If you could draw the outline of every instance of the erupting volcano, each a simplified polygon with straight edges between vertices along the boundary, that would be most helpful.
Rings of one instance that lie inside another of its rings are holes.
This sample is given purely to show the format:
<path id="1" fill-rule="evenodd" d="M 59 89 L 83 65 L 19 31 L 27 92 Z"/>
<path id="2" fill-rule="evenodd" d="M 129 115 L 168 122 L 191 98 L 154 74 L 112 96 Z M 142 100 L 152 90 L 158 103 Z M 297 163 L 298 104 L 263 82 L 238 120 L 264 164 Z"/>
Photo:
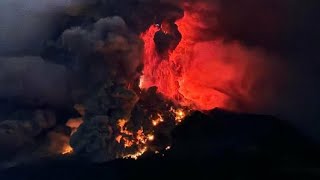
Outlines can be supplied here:
<path id="1" fill-rule="evenodd" d="M 54 32 L 44 40 L 45 44 L 39 51 L 39 57 L 9 58 L 0 64 L 3 68 L 4 83 L 19 79 L 3 90 L 4 98 L 14 102 L 13 108 L 2 114 L 4 119 L 20 118 L 20 107 L 29 121 L 6 121 L 3 126 L 5 134 L 8 124 L 20 134 L 28 137 L 21 144 L 21 148 L 33 141 L 41 147 L 36 152 L 41 155 L 81 156 L 93 161 L 105 162 L 119 158 L 137 158 L 144 154 L 163 153 L 173 145 L 172 131 L 195 111 L 207 111 L 216 108 L 238 111 L 254 112 L 270 100 L 270 63 L 266 63 L 268 58 L 261 49 L 245 46 L 243 42 L 228 38 L 221 31 L 219 19 L 220 3 L 205 1 L 162 1 L 144 0 L 112 1 L 98 0 L 93 2 L 85 1 L 70 5 L 61 16 L 64 20 L 59 22 Z M 17 135 L 9 138 L 18 139 Z M 44 77 L 45 72 L 50 77 Z M 12 143 L 12 149 L 17 147 Z M 8 105 L 4 100 L 4 107 Z"/>
<path id="2" fill-rule="evenodd" d="M 122 92 L 114 92 L 111 96 L 115 101 L 122 100 L 119 109 L 121 113 L 110 116 L 95 116 L 77 131 L 73 129 L 71 140 L 71 146 L 76 147 L 76 152 L 82 152 L 87 145 L 91 147 L 90 142 L 81 145 L 89 136 L 88 141 L 96 136 L 84 135 L 94 126 L 103 127 L 104 136 L 102 140 L 107 151 L 99 153 L 106 154 L 107 160 L 115 158 L 136 158 L 147 152 L 160 152 L 171 146 L 170 133 L 177 124 L 181 123 L 188 113 L 195 110 L 210 110 L 216 107 L 233 110 L 241 110 L 255 106 L 254 101 L 260 98 L 255 95 L 258 84 L 257 80 L 262 80 L 266 67 L 261 66 L 260 54 L 253 50 L 246 49 L 238 42 L 226 42 L 220 38 L 207 37 L 204 33 L 210 26 L 203 19 L 204 12 L 215 10 L 204 6 L 206 4 L 198 3 L 195 8 L 186 3 L 183 16 L 174 18 L 163 18 L 160 23 L 151 25 L 146 32 L 141 33 L 140 37 L 143 42 L 143 68 L 139 83 L 139 87 L 135 87 L 136 82 L 129 82 L 121 84 Z M 101 88 L 97 93 L 104 93 L 109 87 Z M 85 116 L 93 113 L 87 112 L 80 112 Z M 102 53 L 107 53 L 105 48 L 101 48 Z M 64 152 L 71 152 L 69 146 Z M 122 42 L 121 37 L 115 41 Z M 109 94 L 104 94 L 102 99 Z M 100 98 L 94 101 L 101 101 Z M 124 48 L 120 46 L 120 51 Z"/>
<path id="3" fill-rule="evenodd" d="M 291 0 L 86 0 L 0 0 L 0 179 L 102 179 L 107 180 L 118 179 L 214 179 L 222 173 L 228 179 L 233 175 L 237 179 L 261 179 L 261 175 L 270 179 L 266 174 L 279 173 L 278 167 L 284 166 L 284 173 L 288 173 L 288 167 L 303 166 L 318 161 L 319 147 L 313 140 L 319 140 L 319 92 L 318 29 L 319 12 L 313 2 Z M 269 166 L 266 173 L 256 169 L 260 164 Z M 259 177 L 247 178 L 253 172 Z M 11 176 L 2 176 L 2 171 Z M 304 174 L 304 170 L 296 173 Z"/>

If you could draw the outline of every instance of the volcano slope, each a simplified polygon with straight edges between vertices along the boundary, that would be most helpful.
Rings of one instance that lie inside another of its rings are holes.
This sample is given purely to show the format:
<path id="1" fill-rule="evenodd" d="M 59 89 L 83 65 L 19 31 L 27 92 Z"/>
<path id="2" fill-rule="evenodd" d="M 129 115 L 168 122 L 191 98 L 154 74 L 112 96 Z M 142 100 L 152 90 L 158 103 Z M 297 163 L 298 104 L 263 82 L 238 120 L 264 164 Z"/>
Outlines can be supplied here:
<path id="1" fill-rule="evenodd" d="M 171 149 L 157 154 L 146 154 L 138 160 L 122 159 L 100 164 L 93 164 L 80 157 L 75 156 L 50 158 L 6 169 L 2 169 L 0 179 L 8 180 L 45 179 L 57 179 L 61 180 L 82 179 L 92 179 L 96 180 L 105 179 L 198 179 L 211 179 L 215 178 L 232 179 L 267 179 L 279 177 L 283 177 L 293 179 L 319 179 L 320 175 L 320 164 L 318 152 L 318 145 L 306 137 L 299 133 L 296 129 L 286 122 L 271 116 L 246 114 L 229 112 L 219 109 L 215 109 L 204 113 L 200 112 L 195 112 L 188 116 L 181 125 L 176 128 L 172 134 L 174 141 Z"/>

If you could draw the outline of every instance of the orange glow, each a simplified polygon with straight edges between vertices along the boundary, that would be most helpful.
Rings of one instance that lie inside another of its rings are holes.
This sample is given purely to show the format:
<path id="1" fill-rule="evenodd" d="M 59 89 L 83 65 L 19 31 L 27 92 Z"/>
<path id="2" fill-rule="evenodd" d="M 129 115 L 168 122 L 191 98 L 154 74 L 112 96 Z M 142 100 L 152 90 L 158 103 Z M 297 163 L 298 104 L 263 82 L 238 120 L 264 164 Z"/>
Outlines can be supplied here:
<path id="1" fill-rule="evenodd" d="M 126 155 L 122 158 L 128 159 L 127 158 L 135 159 L 136 160 L 147 151 L 148 148 L 146 147 L 144 147 L 138 151 L 137 152 L 133 154 Z"/>
<path id="2" fill-rule="evenodd" d="M 64 145 L 63 149 L 61 153 L 61 154 L 66 155 L 67 154 L 71 154 L 73 152 L 73 148 L 68 144 L 67 144 L 65 145 Z"/>
<path id="3" fill-rule="evenodd" d="M 122 134 L 131 136 L 134 134 L 132 132 L 128 131 L 126 127 L 124 126 L 127 124 L 128 120 L 122 119 L 121 118 L 118 122 L 118 126 L 120 127 L 120 133 L 122 133 Z"/>
<path id="4" fill-rule="evenodd" d="M 123 131 L 125 126 L 127 122 L 128 121 L 124 119 L 120 119 L 118 122 L 118 125 L 120 128 L 121 133 Z"/>
<path id="5" fill-rule="evenodd" d="M 130 147 L 133 145 L 134 145 L 134 144 L 133 140 L 129 140 L 128 138 L 123 138 L 124 142 L 124 147 L 127 147 L 125 148 Z"/>
<path id="6" fill-rule="evenodd" d="M 177 104 L 189 107 L 196 110 L 209 110 L 217 107 L 236 110 L 238 102 L 245 103 L 251 102 L 256 99 L 253 92 L 256 88 L 256 81 L 261 72 L 263 72 L 266 67 L 260 64 L 260 55 L 257 51 L 247 49 L 237 42 L 227 42 L 218 39 L 210 40 L 206 40 L 203 36 L 202 30 L 208 27 L 201 19 L 206 19 L 196 12 L 191 12 L 186 9 L 184 17 L 176 22 L 182 38 L 176 49 L 169 53 L 169 58 L 157 54 L 154 38 L 155 33 L 160 30 L 159 26 L 152 25 L 146 32 L 141 34 L 141 37 L 144 42 L 144 64 L 143 75 L 140 81 L 140 88 L 145 89 L 153 86 L 157 87 L 159 92 Z M 163 30 L 167 33 L 168 25 L 166 22 L 162 25 Z"/>
<path id="7" fill-rule="evenodd" d="M 126 148 L 130 148 L 134 146 L 137 147 L 138 147 L 138 149 L 135 153 L 131 154 L 127 154 L 123 155 L 123 158 L 131 158 L 136 159 L 147 151 L 147 145 L 149 141 L 153 141 L 154 139 L 154 135 L 152 134 L 145 135 L 143 128 L 142 128 L 135 132 L 128 130 L 127 126 L 128 120 L 124 119 L 120 119 L 119 121 L 118 119 L 118 125 L 120 133 L 121 134 L 115 137 L 115 141 L 122 145 Z"/>
<path id="8" fill-rule="evenodd" d="M 137 140 L 137 144 L 146 144 L 147 142 L 147 138 L 144 133 L 142 129 L 141 129 L 137 131 L 136 140 Z"/>
<path id="9" fill-rule="evenodd" d="M 66 126 L 70 127 L 72 131 L 71 134 L 72 135 L 76 132 L 79 127 L 83 122 L 83 119 L 81 118 L 77 118 L 75 119 L 69 119 L 66 124 Z"/>
<path id="10" fill-rule="evenodd" d="M 148 141 L 153 141 L 155 137 L 153 137 L 155 136 L 151 134 L 149 135 L 148 135 L 147 139 L 148 137 Z"/>
<path id="11" fill-rule="evenodd" d="M 200 70 L 197 66 L 202 65 L 192 64 L 196 61 L 206 61 L 211 62 L 215 57 L 214 53 L 210 54 L 209 52 L 213 52 L 216 50 L 211 45 L 204 47 L 201 53 L 195 54 L 196 43 L 194 39 L 195 28 L 192 22 L 195 21 L 192 15 L 185 12 L 184 18 L 176 22 L 178 26 L 179 30 L 182 35 L 182 39 L 176 49 L 169 54 L 169 59 L 162 60 L 155 50 L 155 44 L 153 39 L 154 35 L 159 29 L 155 26 L 151 26 L 149 30 L 141 36 L 145 43 L 143 79 L 140 82 L 141 88 L 148 88 L 152 86 L 158 86 L 158 91 L 177 103 L 184 106 L 193 106 L 197 109 L 212 109 L 210 108 L 225 106 L 228 97 L 214 88 L 210 88 L 215 84 L 203 84 L 199 79 L 207 76 L 212 79 L 222 78 L 219 83 L 225 80 L 224 75 L 220 76 L 223 74 L 230 73 L 228 71 L 222 72 L 215 72 L 207 74 L 204 70 L 209 69 L 209 67 L 201 67 Z M 202 60 L 193 59 L 198 56 Z M 217 67 L 218 70 L 222 71 L 221 67 Z"/>
<path id="12" fill-rule="evenodd" d="M 71 135 L 73 135 L 78 129 L 83 122 L 83 119 L 81 118 L 75 118 L 73 119 L 69 119 L 66 124 L 67 127 L 71 128 L 72 132 L 71 130 Z M 70 154 L 73 152 L 73 148 L 71 147 L 69 143 L 70 137 L 66 137 L 68 140 L 69 141 L 65 143 L 62 148 L 61 154 L 65 155 Z"/>
<path id="13" fill-rule="evenodd" d="M 173 112 L 175 116 L 175 120 L 177 124 L 181 123 L 184 119 L 186 116 L 186 112 L 182 109 L 177 109 L 171 108 L 171 112 Z"/>
<path id="14" fill-rule="evenodd" d="M 118 135 L 115 140 L 119 143 L 121 142 L 122 136 L 123 135 Z"/>
<path id="15" fill-rule="evenodd" d="M 153 126 L 157 126 L 161 123 L 165 121 L 163 119 L 161 115 L 162 114 L 157 114 L 158 117 L 156 119 L 152 120 L 152 122 Z"/>

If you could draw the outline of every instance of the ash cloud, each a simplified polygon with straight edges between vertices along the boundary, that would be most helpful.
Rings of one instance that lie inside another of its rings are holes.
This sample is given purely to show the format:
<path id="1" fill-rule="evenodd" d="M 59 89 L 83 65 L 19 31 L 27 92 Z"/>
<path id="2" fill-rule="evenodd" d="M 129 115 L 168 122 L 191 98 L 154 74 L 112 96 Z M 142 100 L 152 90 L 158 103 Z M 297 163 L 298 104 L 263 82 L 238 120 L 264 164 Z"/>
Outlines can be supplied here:
<path id="1" fill-rule="evenodd" d="M 0 9 L 1 13 L 0 22 L 0 55 L 12 56 L 21 55 L 38 55 L 43 47 L 43 43 L 49 39 L 56 28 L 55 24 L 60 20 L 58 19 L 62 12 L 70 3 L 65 0 L 52 0 L 54 1 L 46 0 L 43 1 L 39 0 L 30 0 L 26 1 L 12 0 L 4 0 L 0 2 Z"/>
<path id="2" fill-rule="evenodd" d="M 105 64 L 106 68 L 110 71 L 122 70 L 121 74 L 122 73 L 127 76 L 135 76 L 135 73 L 137 73 L 137 69 L 141 64 L 141 57 L 142 43 L 138 36 L 129 32 L 125 22 L 121 17 L 115 16 L 111 17 L 103 18 L 94 23 L 91 27 L 87 27 L 87 29 L 79 27 L 74 27 L 63 32 L 62 37 L 61 35 L 62 44 L 69 52 L 74 54 L 80 58 L 84 57 L 88 58 L 81 61 L 88 61 L 86 62 L 78 62 L 81 63 L 85 63 L 89 64 L 95 60 L 90 59 L 94 53 L 99 54 L 103 56 L 100 62 L 95 63 L 101 63 L 100 66 Z M 101 77 L 103 80 L 108 76 L 114 76 L 113 72 L 107 72 Z"/>
<path id="3" fill-rule="evenodd" d="M 49 150 L 47 148 L 42 152 L 40 151 L 42 144 L 40 139 L 36 137 L 52 128 L 56 125 L 57 120 L 54 112 L 50 110 L 44 110 L 40 109 L 37 110 L 26 112 L 26 110 L 16 111 L 14 115 L 11 116 L 11 119 L 5 120 L 0 122 L 0 132 L 1 136 L 0 141 L 1 152 L 0 161 L 0 168 L 14 165 L 25 160 L 49 154 Z"/>
<path id="4" fill-rule="evenodd" d="M 34 105 L 41 105 L 47 103 L 58 105 L 62 105 L 66 103 L 67 98 L 67 87 L 68 89 L 67 81 L 67 69 L 63 66 L 44 61 L 44 60 L 38 57 L 25 56 L 27 57 L 0 57 L 0 86 L 2 87 L 0 90 L 0 100 L 8 99 L 17 101 L 20 103 Z"/>

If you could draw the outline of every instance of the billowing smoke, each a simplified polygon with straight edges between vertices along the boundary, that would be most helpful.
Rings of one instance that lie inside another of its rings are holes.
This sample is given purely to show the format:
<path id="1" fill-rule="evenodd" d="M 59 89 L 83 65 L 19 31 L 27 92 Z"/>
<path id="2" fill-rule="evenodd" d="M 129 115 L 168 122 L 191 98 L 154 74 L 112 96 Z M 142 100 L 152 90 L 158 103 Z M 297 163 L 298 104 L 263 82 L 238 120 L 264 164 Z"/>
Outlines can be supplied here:
<path id="1" fill-rule="evenodd" d="M 71 153 L 83 155 L 93 161 L 104 161 L 124 157 L 136 157 L 147 151 L 157 152 L 167 148 L 170 144 L 170 132 L 175 125 L 181 122 L 188 109 L 208 110 L 212 108 L 219 107 L 242 111 L 270 113 L 288 117 L 297 107 L 291 103 L 292 98 L 300 93 L 300 83 L 291 83 L 293 74 L 304 82 L 303 76 L 295 75 L 299 70 L 297 64 L 292 65 L 287 52 L 291 50 L 284 39 L 292 36 L 281 36 L 291 32 L 288 24 L 284 24 L 291 12 L 287 7 L 297 6 L 292 2 L 260 1 L 246 0 L 241 3 L 231 0 L 226 1 L 138 0 L 63 0 L 45 1 L 35 0 L 22 2 L 5 0 L 0 2 L 0 87 L 0 127 L 1 137 L 0 141 L 1 147 L 8 147 L 8 151 L 0 154 L 3 159 L 18 162 L 25 160 L 26 154 L 34 154 L 29 158 Z M 294 104 L 302 104 L 309 101 L 296 100 Z"/>
<path id="2" fill-rule="evenodd" d="M 67 144 L 71 144 L 75 153 L 87 155 L 92 160 L 108 160 L 133 154 L 145 148 L 147 133 L 142 131 L 144 122 L 150 114 L 156 114 L 156 112 L 143 114 L 141 107 L 136 107 L 140 91 L 138 86 L 143 64 L 143 42 L 139 35 L 162 16 L 169 17 L 182 17 L 182 11 L 171 2 L 133 1 L 116 2 L 112 1 L 77 1 L 29 2 L 23 3 L 11 2 L 2 2 L 4 9 L 18 10 L 6 13 L 8 17 L 3 20 L 2 36 L 7 34 L 1 47 L 1 62 L 3 70 L 0 77 L 2 86 L 0 94 L 2 106 L 7 108 L 1 113 L 3 119 L 20 128 L 14 128 L 12 132 L 26 137 L 40 147 L 32 150 L 39 156 L 43 156 L 71 152 L 72 148 Z M 21 117 L 15 117 L 16 111 L 21 110 L 28 122 L 34 118 L 26 115 L 42 109 L 52 109 L 57 118 L 55 123 L 49 128 L 45 128 L 32 135 L 25 134 L 24 124 Z M 14 151 L 22 153 L 13 154 L 13 160 L 18 162 L 26 151 L 22 149 L 29 144 L 24 142 Z M 23 21 L 28 27 L 20 34 L 14 33 L 13 29 L 18 28 L 20 14 L 25 14 Z M 74 118 L 83 120 L 82 124 L 78 129 L 72 124 Z M 140 119 L 134 122 L 131 117 L 133 112 Z M 124 127 L 120 127 L 121 119 L 125 121 Z M 3 125 L 3 131 L 7 132 L 8 127 Z M 148 12 L 137 11 L 147 8 Z M 73 135 L 70 142 L 68 136 Z M 38 135 L 45 137 L 39 139 Z M 171 107 L 165 107 L 169 111 Z M 127 149 L 129 145 L 134 147 Z M 14 143 L 19 137 L 11 142 Z M 147 126 L 152 126 L 150 122 Z M 153 96 L 157 96 L 154 92 Z M 71 118 L 66 125 L 64 125 Z"/>

